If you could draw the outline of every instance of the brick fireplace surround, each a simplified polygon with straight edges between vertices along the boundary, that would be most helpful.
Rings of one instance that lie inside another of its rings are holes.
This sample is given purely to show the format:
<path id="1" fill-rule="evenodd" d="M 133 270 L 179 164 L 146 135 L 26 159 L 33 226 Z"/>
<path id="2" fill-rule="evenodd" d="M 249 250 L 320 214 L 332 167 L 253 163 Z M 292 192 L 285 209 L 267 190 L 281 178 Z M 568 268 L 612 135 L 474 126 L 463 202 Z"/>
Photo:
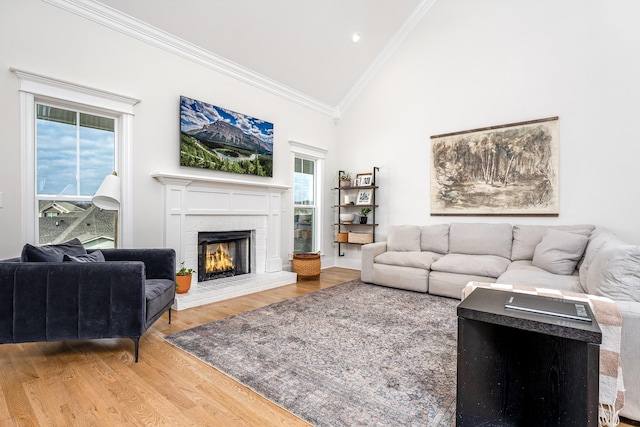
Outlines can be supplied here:
<path id="1" fill-rule="evenodd" d="M 255 237 L 252 246 L 252 273 L 197 283 L 197 273 L 193 275 L 191 290 L 185 294 L 177 294 L 174 309 L 181 310 L 281 286 L 296 283 L 296 274 L 282 269 L 283 261 L 281 250 L 282 210 L 282 193 L 291 187 L 267 183 L 176 174 L 155 173 L 151 176 L 164 185 L 164 245 L 175 250 L 178 264 L 184 261 L 185 267 L 197 270 L 198 266 L 197 256 L 198 232 L 253 230 Z"/>

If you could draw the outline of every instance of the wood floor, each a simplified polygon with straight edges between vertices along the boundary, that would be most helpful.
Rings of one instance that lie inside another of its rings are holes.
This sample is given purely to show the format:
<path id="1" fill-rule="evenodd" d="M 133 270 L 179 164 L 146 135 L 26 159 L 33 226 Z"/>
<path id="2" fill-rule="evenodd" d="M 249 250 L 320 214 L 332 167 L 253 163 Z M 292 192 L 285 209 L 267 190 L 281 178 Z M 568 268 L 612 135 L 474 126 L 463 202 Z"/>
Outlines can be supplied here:
<path id="1" fill-rule="evenodd" d="M 359 278 L 359 271 L 337 268 L 323 270 L 320 280 L 305 280 L 296 284 L 200 307 L 172 313 L 172 325 L 168 324 L 166 314 L 154 324 L 141 339 L 139 363 L 133 363 L 133 341 L 124 339 L 0 345 L 0 426 L 119 426 L 124 425 L 163 426 L 307 426 L 304 422 L 195 358 L 167 343 L 162 337 L 176 332 L 354 279 Z M 640 424 L 620 424 L 626 426 Z"/>

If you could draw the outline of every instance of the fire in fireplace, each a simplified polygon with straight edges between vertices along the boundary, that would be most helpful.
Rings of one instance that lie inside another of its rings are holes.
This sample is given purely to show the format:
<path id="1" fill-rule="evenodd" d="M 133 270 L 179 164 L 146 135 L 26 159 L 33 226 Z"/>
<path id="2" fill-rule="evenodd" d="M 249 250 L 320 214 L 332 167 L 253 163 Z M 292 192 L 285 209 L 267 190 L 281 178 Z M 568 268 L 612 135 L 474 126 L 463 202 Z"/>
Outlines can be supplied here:
<path id="1" fill-rule="evenodd" d="M 251 231 L 228 231 L 224 232 L 198 232 L 198 282 L 250 273 Z"/>

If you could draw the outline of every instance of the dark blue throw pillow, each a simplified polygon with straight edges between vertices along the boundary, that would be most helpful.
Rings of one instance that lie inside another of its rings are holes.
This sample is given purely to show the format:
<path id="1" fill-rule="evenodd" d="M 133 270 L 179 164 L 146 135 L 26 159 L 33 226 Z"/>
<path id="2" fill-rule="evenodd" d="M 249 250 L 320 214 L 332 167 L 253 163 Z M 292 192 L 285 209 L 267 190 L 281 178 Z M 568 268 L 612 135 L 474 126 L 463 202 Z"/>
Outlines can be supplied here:
<path id="1" fill-rule="evenodd" d="M 103 253 L 98 250 L 88 254 L 84 255 L 72 256 L 65 254 L 63 258 L 63 262 L 78 262 L 82 263 L 101 262 L 106 262 Z"/>
<path id="2" fill-rule="evenodd" d="M 76 238 L 60 244 L 51 245 L 35 246 L 27 244 L 23 247 L 21 258 L 21 262 L 62 262 L 65 255 L 75 256 L 86 255 L 87 253 L 81 242 Z"/>

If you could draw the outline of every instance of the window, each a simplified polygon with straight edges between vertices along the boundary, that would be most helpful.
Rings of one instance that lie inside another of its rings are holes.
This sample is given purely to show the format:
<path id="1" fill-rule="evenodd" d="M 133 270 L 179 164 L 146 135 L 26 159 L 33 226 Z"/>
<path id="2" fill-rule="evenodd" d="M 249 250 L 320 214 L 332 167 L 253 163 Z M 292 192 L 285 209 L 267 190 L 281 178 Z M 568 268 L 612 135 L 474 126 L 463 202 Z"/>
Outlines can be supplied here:
<path id="1" fill-rule="evenodd" d="M 64 240 L 77 237 L 88 247 L 113 245 L 114 228 L 111 224 L 117 219 L 118 246 L 131 247 L 133 243 L 131 181 L 131 145 L 134 105 L 140 101 L 133 98 L 17 69 L 9 68 L 20 80 L 22 167 L 23 218 L 22 227 L 24 241 L 34 244 Z M 105 176 L 117 170 L 121 183 L 120 211 L 99 211 L 91 203 L 91 198 Z"/>
<path id="2" fill-rule="evenodd" d="M 316 252 L 315 237 L 316 223 L 315 216 L 316 208 L 315 204 L 316 194 L 316 184 L 315 161 L 313 160 L 296 157 L 294 168 L 294 252 Z"/>
<path id="3" fill-rule="evenodd" d="M 322 194 L 321 187 L 324 165 L 325 151 L 302 144 L 290 141 L 293 157 L 294 174 L 293 179 L 293 212 L 294 216 L 293 227 L 293 252 L 318 252 L 322 249 L 321 238 L 322 234 L 321 221 L 322 215 L 320 194 Z"/>
<path id="4" fill-rule="evenodd" d="M 36 188 L 35 193 L 38 206 L 38 244 L 58 243 L 78 237 L 85 247 L 98 248 L 114 247 L 116 224 L 116 211 L 102 211 L 91 203 L 91 198 L 107 175 L 117 169 L 115 162 L 116 154 L 116 118 L 84 112 L 74 109 L 36 102 L 35 154 Z"/>

